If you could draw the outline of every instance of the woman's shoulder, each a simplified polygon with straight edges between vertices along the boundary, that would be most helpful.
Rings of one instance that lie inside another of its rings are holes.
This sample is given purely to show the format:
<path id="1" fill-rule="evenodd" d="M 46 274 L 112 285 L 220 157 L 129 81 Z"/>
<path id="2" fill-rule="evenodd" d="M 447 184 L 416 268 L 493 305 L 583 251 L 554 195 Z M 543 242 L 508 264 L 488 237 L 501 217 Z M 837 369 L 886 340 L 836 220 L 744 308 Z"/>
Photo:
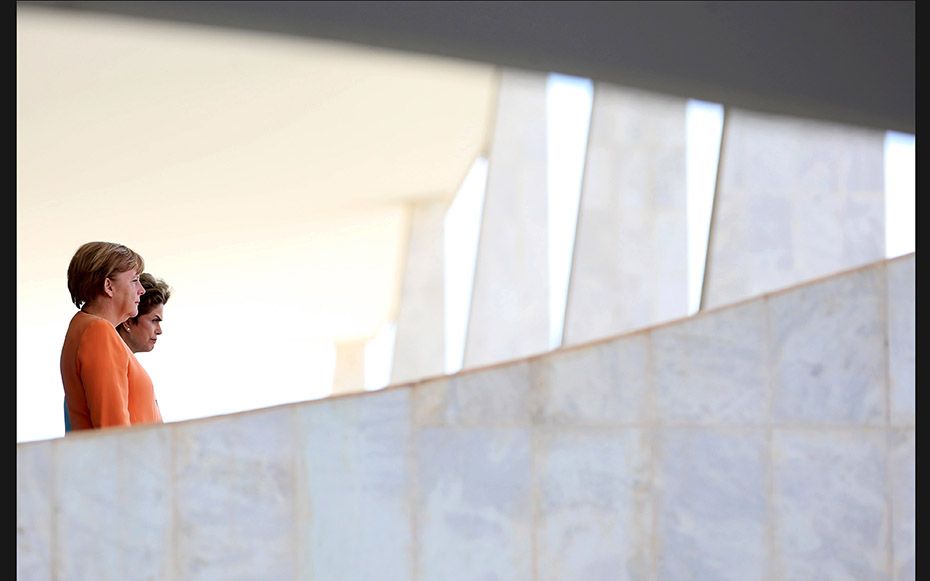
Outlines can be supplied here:
<path id="1" fill-rule="evenodd" d="M 109 337 L 113 336 L 119 338 L 114 326 L 107 320 L 101 317 L 82 312 L 78 312 L 72 321 L 72 327 L 76 327 L 82 335 L 94 337 Z"/>

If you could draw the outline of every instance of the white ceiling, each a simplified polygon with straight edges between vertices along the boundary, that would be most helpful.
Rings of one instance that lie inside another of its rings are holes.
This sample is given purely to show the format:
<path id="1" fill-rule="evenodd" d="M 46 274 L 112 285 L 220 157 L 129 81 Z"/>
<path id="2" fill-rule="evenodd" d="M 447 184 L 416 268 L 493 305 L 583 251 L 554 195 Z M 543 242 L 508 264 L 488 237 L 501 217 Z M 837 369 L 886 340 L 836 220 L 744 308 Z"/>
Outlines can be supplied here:
<path id="1" fill-rule="evenodd" d="M 21 5 L 17 6 L 17 135 L 18 315 L 57 319 L 69 308 L 64 272 L 77 245 L 96 238 L 126 243 L 145 256 L 147 270 L 166 278 L 178 291 L 177 310 L 206 313 L 225 307 L 263 317 L 303 335 L 340 340 L 372 336 L 394 313 L 407 233 L 409 203 L 419 199 L 451 199 L 475 157 L 487 150 L 496 92 L 497 73 L 492 66 L 330 42 L 317 42 L 213 28 L 65 12 Z"/>

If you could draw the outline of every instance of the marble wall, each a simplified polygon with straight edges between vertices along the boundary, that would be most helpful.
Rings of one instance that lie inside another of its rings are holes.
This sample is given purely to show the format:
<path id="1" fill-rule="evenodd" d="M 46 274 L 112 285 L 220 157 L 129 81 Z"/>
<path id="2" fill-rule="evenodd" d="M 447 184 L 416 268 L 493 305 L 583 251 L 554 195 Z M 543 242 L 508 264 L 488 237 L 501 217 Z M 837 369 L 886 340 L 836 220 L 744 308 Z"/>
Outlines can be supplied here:
<path id="1" fill-rule="evenodd" d="M 686 100 L 596 82 L 594 89 L 591 122 L 565 317 L 563 345 L 576 344 L 686 316 L 688 312 L 687 192 L 686 179 Z"/>
<path id="2" fill-rule="evenodd" d="M 884 132 L 824 122 L 735 110 L 727 111 L 723 131 L 719 173 L 708 251 L 702 308 L 720 306 L 814 278 L 879 260 L 885 256 Z"/>
<path id="3" fill-rule="evenodd" d="M 464 355 L 464 367 L 468 368 L 548 351 L 549 327 L 546 132 L 546 74 L 504 68 L 501 72 L 495 123 L 488 161 L 488 173 Z"/>
<path id="4" fill-rule="evenodd" d="M 914 254 L 782 290 L 677 321 L 549 353 L 378 391 L 161 426 L 106 430 L 17 445 L 17 579 L 28 579 L 399 579 L 603 580 L 630 579 L 915 579 L 915 505 Z"/>
<path id="5" fill-rule="evenodd" d="M 448 204 L 444 201 L 423 201 L 411 204 L 411 215 L 405 263 L 397 309 L 395 338 L 391 371 L 391 383 L 400 383 L 443 373 L 445 356 L 444 234 L 444 221 Z"/>

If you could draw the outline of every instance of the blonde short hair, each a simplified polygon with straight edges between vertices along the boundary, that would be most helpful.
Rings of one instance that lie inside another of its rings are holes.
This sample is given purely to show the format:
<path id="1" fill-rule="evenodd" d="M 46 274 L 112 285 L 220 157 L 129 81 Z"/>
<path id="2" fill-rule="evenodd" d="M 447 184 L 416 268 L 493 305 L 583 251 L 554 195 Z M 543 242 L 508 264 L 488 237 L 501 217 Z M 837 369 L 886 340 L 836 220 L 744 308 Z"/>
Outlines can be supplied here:
<path id="1" fill-rule="evenodd" d="M 124 245 L 110 242 L 95 241 L 86 243 L 79 247 L 70 261 L 67 274 L 68 278 L 67 282 L 72 301 L 79 309 L 102 293 L 105 279 L 119 273 L 131 271 L 141 274 L 144 269 L 144 260 L 139 254 Z"/>

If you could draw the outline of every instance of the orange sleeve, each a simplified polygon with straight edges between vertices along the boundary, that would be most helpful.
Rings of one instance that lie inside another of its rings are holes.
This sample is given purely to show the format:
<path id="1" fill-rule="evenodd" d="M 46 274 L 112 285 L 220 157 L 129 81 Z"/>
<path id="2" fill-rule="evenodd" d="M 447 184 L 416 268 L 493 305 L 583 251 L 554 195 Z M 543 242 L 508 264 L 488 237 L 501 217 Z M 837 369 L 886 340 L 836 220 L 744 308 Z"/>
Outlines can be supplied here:
<path id="1" fill-rule="evenodd" d="M 90 325 L 83 336 L 78 350 L 79 372 L 85 391 L 88 409 L 93 426 L 97 428 L 130 425 L 130 416 L 128 406 L 129 380 L 129 353 L 115 329 L 104 320 Z"/>

